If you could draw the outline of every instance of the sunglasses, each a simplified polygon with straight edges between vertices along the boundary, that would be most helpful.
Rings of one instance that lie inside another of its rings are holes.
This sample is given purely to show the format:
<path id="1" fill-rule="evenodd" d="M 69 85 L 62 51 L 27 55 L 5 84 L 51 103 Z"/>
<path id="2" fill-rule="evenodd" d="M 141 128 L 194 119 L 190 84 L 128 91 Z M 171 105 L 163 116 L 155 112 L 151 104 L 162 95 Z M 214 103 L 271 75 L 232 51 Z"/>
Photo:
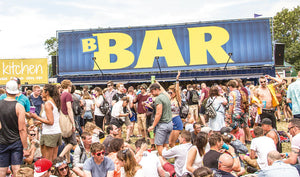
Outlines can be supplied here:
<path id="1" fill-rule="evenodd" d="M 168 92 L 169 95 L 170 93 L 170 95 L 174 93 L 172 92 Z"/>
<path id="2" fill-rule="evenodd" d="M 266 81 L 260 81 L 260 83 L 266 83 Z"/>
<path id="3" fill-rule="evenodd" d="M 288 128 L 288 132 L 290 132 L 291 129 L 295 127 L 296 126 L 293 126 Z"/>
<path id="4" fill-rule="evenodd" d="M 36 136 L 36 134 L 30 134 L 30 136 Z"/>
<path id="5" fill-rule="evenodd" d="M 107 84 L 108 87 L 113 86 L 109 84 L 108 86 Z"/>
<path id="6" fill-rule="evenodd" d="M 61 171 L 61 172 L 65 170 L 67 170 L 68 166 L 65 166 L 65 167 L 58 170 Z"/>
<path id="7" fill-rule="evenodd" d="M 94 153 L 94 155 L 101 156 L 101 155 L 105 155 L 105 151 L 101 151 L 103 152 Z"/>

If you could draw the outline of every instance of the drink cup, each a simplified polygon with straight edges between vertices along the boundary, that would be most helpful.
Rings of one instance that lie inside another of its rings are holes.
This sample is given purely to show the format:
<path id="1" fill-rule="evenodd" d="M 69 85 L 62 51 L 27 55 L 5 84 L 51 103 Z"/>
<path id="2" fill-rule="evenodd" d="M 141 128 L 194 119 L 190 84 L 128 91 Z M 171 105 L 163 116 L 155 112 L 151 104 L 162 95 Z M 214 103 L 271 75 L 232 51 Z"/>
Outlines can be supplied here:
<path id="1" fill-rule="evenodd" d="M 35 106 L 31 106 L 30 109 L 30 113 L 35 113 Z"/>
<path id="2" fill-rule="evenodd" d="M 266 108 L 266 101 L 262 101 L 263 105 L 263 108 Z"/>

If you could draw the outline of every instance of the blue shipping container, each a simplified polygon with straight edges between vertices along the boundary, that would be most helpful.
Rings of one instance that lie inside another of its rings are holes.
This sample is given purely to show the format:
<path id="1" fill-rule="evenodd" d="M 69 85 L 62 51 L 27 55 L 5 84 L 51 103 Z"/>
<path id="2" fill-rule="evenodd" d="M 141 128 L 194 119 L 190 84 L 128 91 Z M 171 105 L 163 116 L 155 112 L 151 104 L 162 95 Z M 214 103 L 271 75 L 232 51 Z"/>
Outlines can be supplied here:
<path id="1" fill-rule="evenodd" d="M 158 72 L 160 66 L 162 71 L 181 70 L 190 70 L 204 68 L 224 67 L 229 58 L 228 53 L 232 53 L 228 66 L 270 65 L 273 65 L 272 56 L 272 47 L 270 27 L 270 23 L 268 18 L 261 18 L 257 19 L 236 20 L 199 23 L 182 24 L 158 26 L 103 29 L 98 29 L 78 31 L 57 31 L 58 43 L 58 75 L 76 75 L 99 74 L 98 67 L 94 64 L 93 56 L 104 74 L 123 73 L 146 72 Z"/>

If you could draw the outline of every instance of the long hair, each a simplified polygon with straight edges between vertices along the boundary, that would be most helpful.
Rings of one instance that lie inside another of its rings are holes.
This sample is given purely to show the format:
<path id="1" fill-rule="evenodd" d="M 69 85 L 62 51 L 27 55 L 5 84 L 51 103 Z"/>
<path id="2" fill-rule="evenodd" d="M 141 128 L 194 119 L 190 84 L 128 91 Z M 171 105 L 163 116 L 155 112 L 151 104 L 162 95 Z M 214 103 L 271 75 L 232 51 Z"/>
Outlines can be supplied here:
<path id="1" fill-rule="evenodd" d="M 128 149 L 118 151 L 117 156 L 118 159 L 124 162 L 124 168 L 126 175 L 126 176 L 130 177 L 128 176 L 134 176 L 137 171 L 137 167 L 141 167 L 136 161 L 136 160 L 133 153 L 130 149 L 126 148 Z"/>
<path id="2" fill-rule="evenodd" d="M 55 85 L 46 84 L 44 87 L 44 90 L 47 91 L 48 91 L 49 95 L 54 101 L 56 105 L 56 106 L 58 109 L 58 111 L 60 111 L 61 105 L 60 95 L 58 89 Z"/>
<path id="3" fill-rule="evenodd" d="M 205 132 L 199 132 L 196 137 L 195 142 L 194 140 L 194 145 L 197 147 L 198 151 L 200 154 L 200 156 L 203 156 L 205 153 L 205 146 L 207 145 L 208 139 L 208 134 Z"/>
<path id="4" fill-rule="evenodd" d="M 58 169 L 60 165 L 61 167 L 62 163 L 66 164 L 68 166 L 67 170 L 67 174 L 66 177 L 70 177 L 72 176 L 70 172 L 70 169 L 66 161 L 65 157 L 57 157 L 57 158 L 53 160 L 53 165 L 55 168 L 54 167 L 54 171 L 53 175 L 60 177 L 60 174 Z"/>

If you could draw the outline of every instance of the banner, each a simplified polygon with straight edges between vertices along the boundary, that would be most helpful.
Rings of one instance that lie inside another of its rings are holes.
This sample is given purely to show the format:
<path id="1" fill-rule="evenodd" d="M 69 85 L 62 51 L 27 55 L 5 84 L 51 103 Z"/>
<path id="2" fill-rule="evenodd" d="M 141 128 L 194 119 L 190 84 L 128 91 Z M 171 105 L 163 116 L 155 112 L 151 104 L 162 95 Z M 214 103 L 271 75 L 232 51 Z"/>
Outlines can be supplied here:
<path id="1" fill-rule="evenodd" d="M 82 31 L 58 31 L 58 45 L 59 49 L 58 66 L 58 75 L 74 75 L 99 74 L 99 68 L 105 73 L 111 74 L 116 73 L 151 72 L 158 72 L 160 67 L 162 71 L 181 70 L 191 70 L 203 68 L 209 68 L 224 67 L 228 61 L 228 67 L 233 66 L 266 65 L 273 65 L 270 26 L 269 18 L 261 18 L 259 19 L 234 20 L 211 22 L 205 22 L 158 26 L 118 28 L 88 30 Z M 230 58 L 229 53 L 233 53 Z"/>
<path id="2" fill-rule="evenodd" d="M 39 59 L 1 59 L 0 62 L 1 71 L 0 74 L 0 85 L 6 85 L 6 84 L 12 77 L 16 77 L 20 78 L 21 82 L 22 85 L 27 84 L 44 84 L 48 83 L 48 69 L 47 58 L 43 58 Z"/>

